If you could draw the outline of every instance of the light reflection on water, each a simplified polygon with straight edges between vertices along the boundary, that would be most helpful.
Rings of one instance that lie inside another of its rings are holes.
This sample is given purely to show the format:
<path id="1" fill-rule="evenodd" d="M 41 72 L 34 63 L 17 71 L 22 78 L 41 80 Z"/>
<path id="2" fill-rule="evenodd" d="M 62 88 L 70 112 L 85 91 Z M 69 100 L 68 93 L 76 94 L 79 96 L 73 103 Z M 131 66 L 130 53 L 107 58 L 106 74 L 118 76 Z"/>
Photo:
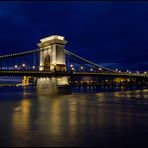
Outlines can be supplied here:
<path id="1" fill-rule="evenodd" d="M 145 136 L 148 132 L 148 89 L 138 90 L 132 90 L 117 92 L 84 93 L 75 93 L 67 95 L 47 96 L 37 96 L 33 93 L 36 92 L 30 88 L 24 90 L 20 89 L 15 90 L 15 94 L 13 89 L 10 90 L 10 94 L 5 94 L 5 91 L 1 92 L 0 97 L 1 98 L 0 105 L 0 133 L 2 133 L 0 137 L 0 145 L 3 146 L 91 146 L 107 146 L 134 145 L 139 146 L 147 144 L 147 136 Z M 95 88 L 88 88 L 87 89 L 91 90 Z M 18 111 L 14 109 L 19 108 Z M 82 90 L 83 88 L 79 89 Z"/>

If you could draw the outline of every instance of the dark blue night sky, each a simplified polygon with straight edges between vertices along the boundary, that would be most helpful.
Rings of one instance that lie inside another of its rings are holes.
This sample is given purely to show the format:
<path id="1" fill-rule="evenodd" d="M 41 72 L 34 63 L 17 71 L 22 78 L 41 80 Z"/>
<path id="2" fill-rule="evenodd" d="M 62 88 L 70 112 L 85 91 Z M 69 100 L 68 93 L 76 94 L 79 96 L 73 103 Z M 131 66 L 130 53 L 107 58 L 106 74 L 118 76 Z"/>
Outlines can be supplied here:
<path id="1" fill-rule="evenodd" d="M 31 1 L 25 2 L 11 2 L 8 1 L 4 2 L 0 2 L 0 54 L 4 54 L 34 49 L 38 48 L 37 45 L 40 39 L 54 34 L 59 35 L 63 35 L 69 41 L 66 47 L 66 49 L 71 51 L 81 56 L 99 64 L 102 63 L 107 63 L 103 65 L 111 66 L 115 66 L 123 69 L 133 69 L 148 70 L 148 6 L 148 2 L 142 2 L 138 1 L 132 2 L 120 2 L 116 1 L 112 2 L 95 1 L 93 2 L 87 1 L 67 2 L 69 1 L 61 2 L 57 1 L 41 2 L 39 1 L 35 2 Z"/>

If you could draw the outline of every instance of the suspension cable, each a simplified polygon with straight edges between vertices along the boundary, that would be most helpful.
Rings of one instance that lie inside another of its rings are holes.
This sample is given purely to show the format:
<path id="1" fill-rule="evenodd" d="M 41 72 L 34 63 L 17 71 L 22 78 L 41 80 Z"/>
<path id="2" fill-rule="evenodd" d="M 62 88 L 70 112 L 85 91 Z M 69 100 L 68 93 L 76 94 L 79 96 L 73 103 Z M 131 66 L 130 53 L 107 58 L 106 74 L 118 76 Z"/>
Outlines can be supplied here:
<path id="1" fill-rule="evenodd" d="M 64 50 L 66 54 L 71 55 L 78 58 L 78 59 L 82 59 L 81 60 L 86 62 L 94 66 L 108 70 L 112 72 L 116 72 L 114 70 L 104 67 L 100 65 L 94 63 L 83 58 L 65 49 L 66 50 Z"/>
<path id="2" fill-rule="evenodd" d="M 0 56 L 0 59 L 8 58 L 18 56 L 20 56 L 33 53 L 38 52 L 41 50 L 39 49 L 34 49 L 36 50 L 32 50 L 18 53 L 11 54 L 5 55 Z"/>

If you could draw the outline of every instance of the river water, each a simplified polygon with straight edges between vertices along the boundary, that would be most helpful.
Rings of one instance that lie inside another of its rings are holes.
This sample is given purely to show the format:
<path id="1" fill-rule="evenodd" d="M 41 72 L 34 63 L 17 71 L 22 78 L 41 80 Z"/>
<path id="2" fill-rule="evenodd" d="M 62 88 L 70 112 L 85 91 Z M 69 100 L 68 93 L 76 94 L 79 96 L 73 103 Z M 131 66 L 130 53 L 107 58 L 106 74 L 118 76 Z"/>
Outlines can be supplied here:
<path id="1" fill-rule="evenodd" d="M 148 134 L 148 88 L 123 88 L 95 87 L 72 87 L 72 94 L 48 96 L 36 96 L 36 89 L 32 87 L 25 88 L 17 87 L 1 87 L 0 90 L 0 146 L 25 146 L 29 147 L 34 146 L 46 146 L 50 147 L 65 146 L 100 146 L 104 147 L 119 146 L 148 146 L 148 142 L 147 138 Z"/>

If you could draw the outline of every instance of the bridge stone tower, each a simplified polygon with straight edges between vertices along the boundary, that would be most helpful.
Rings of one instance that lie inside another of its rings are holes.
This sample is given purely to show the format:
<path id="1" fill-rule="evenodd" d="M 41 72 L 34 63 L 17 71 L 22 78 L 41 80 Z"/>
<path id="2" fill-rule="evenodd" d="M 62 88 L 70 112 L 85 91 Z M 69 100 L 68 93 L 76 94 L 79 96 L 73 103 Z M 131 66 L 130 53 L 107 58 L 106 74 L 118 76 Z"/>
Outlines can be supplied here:
<path id="1" fill-rule="evenodd" d="M 67 43 L 67 42 L 63 36 L 54 35 L 41 39 L 39 44 L 38 45 L 40 48 L 40 65 L 39 70 L 42 71 L 48 71 L 52 72 L 59 71 L 66 71 L 65 53 L 64 50 L 65 46 Z M 69 85 L 68 82 L 68 77 L 64 76 L 60 76 L 62 77 L 43 78 L 39 78 L 37 84 L 38 92 L 41 94 L 47 92 L 47 94 L 53 92 L 51 93 L 56 93 L 62 86 L 62 88 Z"/>
<path id="2" fill-rule="evenodd" d="M 52 72 L 56 70 L 57 71 L 66 71 L 65 56 L 64 49 L 65 45 L 67 42 L 64 38 L 63 36 L 53 35 L 54 36 L 50 36 L 40 40 L 42 42 L 37 45 L 39 46 L 41 51 L 40 52 L 40 71 L 50 71 Z"/>

